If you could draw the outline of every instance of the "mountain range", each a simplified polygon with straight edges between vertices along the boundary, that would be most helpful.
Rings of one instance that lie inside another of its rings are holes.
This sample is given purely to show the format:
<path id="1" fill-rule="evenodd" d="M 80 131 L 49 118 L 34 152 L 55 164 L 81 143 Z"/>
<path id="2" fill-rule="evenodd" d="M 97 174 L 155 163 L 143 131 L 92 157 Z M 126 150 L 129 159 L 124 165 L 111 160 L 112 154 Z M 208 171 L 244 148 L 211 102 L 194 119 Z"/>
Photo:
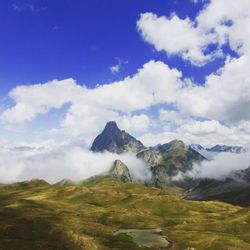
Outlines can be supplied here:
<path id="1" fill-rule="evenodd" d="M 186 145 L 181 141 L 177 140 L 174 140 L 168 143 L 163 144 L 156 147 L 150 147 L 148 148 L 145 146 L 138 140 L 124 131 L 120 130 L 117 125 L 115 121 L 111 121 L 106 124 L 104 129 L 95 139 L 90 149 L 94 152 L 102 152 L 106 151 L 119 154 L 124 153 L 136 153 L 137 158 L 141 159 L 146 163 L 150 170 L 152 174 L 152 179 L 147 184 L 162 188 L 168 186 L 171 182 L 171 177 L 177 175 L 179 171 L 183 173 L 191 169 L 193 163 L 199 163 L 206 158 L 190 147 Z"/>
<path id="2" fill-rule="evenodd" d="M 197 144 L 192 144 L 189 146 L 201 154 L 208 159 L 212 159 L 216 154 L 221 153 L 233 153 L 238 154 L 245 153 L 249 150 L 247 148 L 240 146 L 234 146 L 222 145 L 218 145 L 218 144 L 212 147 L 208 148 L 201 146 L 203 145 Z"/>
<path id="3" fill-rule="evenodd" d="M 95 139 L 91 147 L 92 152 L 103 152 L 107 151 L 113 153 L 119 154 L 126 153 L 134 153 L 140 159 L 145 162 L 152 175 L 151 179 L 143 184 L 159 188 L 165 188 L 171 186 L 177 186 L 186 189 L 187 193 L 186 197 L 189 199 L 214 199 L 223 199 L 229 202 L 236 203 L 238 202 L 229 195 L 227 199 L 223 198 L 227 192 L 239 192 L 244 189 L 245 196 L 244 194 L 239 202 L 242 204 L 246 204 L 250 203 L 250 185 L 249 170 L 236 171 L 231 173 L 228 177 L 221 179 L 205 179 L 207 178 L 198 179 L 187 177 L 177 180 L 174 178 L 179 174 L 185 175 L 186 172 L 192 170 L 193 164 L 199 165 L 204 161 L 211 160 L 211 155 L 226 152 L 239 154 L 247 151 L 245 148 L 238 146 L 217 145 L 210 148 L 205 148 L 198 144 L 186 145 L 182 140 L 174 140 L 164 144 L 160 144 L 154 147 L 147 147 L 141 142 L 123 130 L 120 130 L 115 121 L 111 121 L 106 124 L 104 129 Z"/>

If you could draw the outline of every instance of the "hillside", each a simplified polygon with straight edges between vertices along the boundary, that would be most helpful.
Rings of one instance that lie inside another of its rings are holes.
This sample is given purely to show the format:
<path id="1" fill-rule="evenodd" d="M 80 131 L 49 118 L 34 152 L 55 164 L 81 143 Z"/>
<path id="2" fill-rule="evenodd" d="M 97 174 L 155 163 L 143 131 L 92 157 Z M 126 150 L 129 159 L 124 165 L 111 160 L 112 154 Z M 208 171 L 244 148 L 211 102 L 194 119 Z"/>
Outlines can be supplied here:
<path id="1" fill-rule="evenodd" d="M 135 232 L 112 235 L 120 229 L 147 229 L 162 230 L 161 235 L 171 243 L 170 249 L 199 249 L 214 250 L 218 249 L 237 250 L 250 250 L 250 240 L 249 236 L 250 226 L 250 209 L 212 201 L 190 201 L 182 199 L 182 191 L 172 187 L 165 190 L 153 188 L 147 188 L 142 185 L 131 183 L 122 183 L 109 176 L 97 178 L 91 181 L 84 182 L 80 185 L 76 186 L 70 184 L 50 185 L 43 181 L 35 180 L 28 182 L 0 186 L 0 250 L 14 249 L 23 250 L 37 249 L 70 250 L 87 249 L 91 250 L 98 249 L 160 249 L 159 246 L 145 247 L 139 247 L 136 243 L 140 238 L 147 237 L 148 241 L 155 239 L 155 230 L 151 238 L 147 236 L 151 231 L 140 231 L 139 237 Z"/>

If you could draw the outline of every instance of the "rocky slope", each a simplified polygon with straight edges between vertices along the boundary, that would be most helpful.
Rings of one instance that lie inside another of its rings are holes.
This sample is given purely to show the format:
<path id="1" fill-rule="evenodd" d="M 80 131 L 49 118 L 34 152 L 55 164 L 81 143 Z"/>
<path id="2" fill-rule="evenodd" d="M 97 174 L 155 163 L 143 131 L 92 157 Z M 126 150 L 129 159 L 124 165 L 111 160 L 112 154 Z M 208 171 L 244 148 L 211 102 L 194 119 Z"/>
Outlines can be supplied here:
<path id="1" fill-rule="evenodd" d="M 106 125 L 104 129 L 101 134 L 98 135 L 95 139 L 90 149 L 94 152 L 101 152 L 108 151 L 110 152 L 119 154 L 127 152 L 132 152 L 136 153 L 144 149 L 145 148 L 143 144 L 132 136 L 127 133 L 126 132 L 119 129 L 115 121 L 111 121 L 106 124 Z"/>

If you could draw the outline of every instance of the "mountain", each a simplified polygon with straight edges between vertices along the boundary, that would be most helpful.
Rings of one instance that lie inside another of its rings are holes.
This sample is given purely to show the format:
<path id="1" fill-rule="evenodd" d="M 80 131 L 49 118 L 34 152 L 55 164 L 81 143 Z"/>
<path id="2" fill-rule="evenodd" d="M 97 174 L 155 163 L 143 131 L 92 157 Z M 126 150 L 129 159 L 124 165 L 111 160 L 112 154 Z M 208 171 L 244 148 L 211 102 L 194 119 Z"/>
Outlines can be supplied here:
<path id="1" fill-rule="evenodd" d="M 231 174 L 226 177 L 222 179 L 208 179 L 208 178 L 200 180 L 197 186 L 192 189 L 187 195 L 187 198 L 195 200 L 218 200 L 234 204 L 241 205 L 250 205 L 250 167 L 243 170 L 239 170 L 231 172 Z"/>
<path id="2" fill-rule="evenodd" d="M 137 157 L 142 160 L 147 164 L 150 169 L 152 173 L 152 178 L 148 185 L 150 185 L 161 188 L 169 186 L 171 182 L 171 178 L 179 173 L 179 171 L 184 173 L 192 168 L 193 163 L 198 163 L 206 159 L 206 158 L 190 147 L 186 145 L 180 140 L 174 140 L 168 143 L 147 148 L 139 141 L 135 138 L 124 131 L 120 130 L 117 125 L 114 121 L 109 121 L 106 125 L 104 129 L 101 134 L 97 136 L 92 145 L 91 150 L 94 152 L 102 152 L 107 151 L 119 154 L 129 152 L 137 153 Z"/>
<path id="3" fill-rule="evenodd" d="M 220 145 L 216 145 L 216 146 L 209 148 L 206 149 L 207 151 L 220 153 L 221 152 L 227 152 L 236 153 L 240 154 L 238 153 L 243 153 L 247 151 L 246 149 L 240 146 L 234 146 Z"/>
<path id="4" fill-rule="evenodd" d="M 205 149 L 202 145 L 198 144 L 190 144 L 190 147 L 195 150 L 197 151 L 201 150 L 205 150 Z"/>
<path id="5" fill-rule="evenodd" d="M 137 154 L 137 157 L 143 160 L 150 165 L 151 173 L 152 171 L 152 176 L 151 185 L 162 188 L 168 186 L 171 182 L 171 178 L 179 173 L 179 171 L 184 173 L 192 168 L 193 163 L 199 163 L 207 159 L 190 147 L 186 145 L 180 140 L 174 140 L 170 142 L 162 145 L 158 145 L 157 147 L 153 148 L 149 148 L 142 151 Z"/>
<path id="6" fill-rule="evenodd" d="M 96 152 L 101 152 L 108 151 L 110 152 L 119 154 L 127 152 L 132 152 L 136 153 L 144 149 L 145 149 L 144 145 L 138 140 L 124 131 L 125 130 L 120 130 L 117 125 L 115 121 L 111 121 L 106 124 L 106 125 L 104 129 L 101 134 L 98 135 L 95 139 L 91 147 L 91 151 Z"/>
<path id="7" fill-rule="evenodd" d="M 186 171 L 191 169 L 194 162 L 198 162 L 206 159 L 204 157 L 196 151 L 194 150 L 190 147 L 184 144 L 183 141 L 178 140 L 174 140 L 170 142 L 159 146 L 158 149 L 159 151 L 162 156 L 162 161 L 161 163 L 169 166 L 169 174 L 171 175 L 175 175 L 179 171 L 186 172 Z"/>
<path id="8" fill-rule="evenodd" d="M 214 146 L 210 148 L 206 148 L 202 146 L 199 144 L 191 144 L 190 147 L 201 154 L 202 155 L 209 160 L 212 160 L 217 154 L 225 152 L 234 153 L 238 154 L 247 152 L 247 149 L 243 147 L 239 146 L 235 146 L 219 145 Z"/>
<path id="9" fill-rule="evenodd" d="M 216 153 L 226 152 L 235 153 L 243 153 L 247 152 L 247 149 L 241 146 L 234 146 L 222 145 L 218 145 L 218 144 L 212 147 L 208 148 L 206 148 L 199 144 L 191 144 L 190 147 L 199 152 L 204 152 L 204 151 Z"/>

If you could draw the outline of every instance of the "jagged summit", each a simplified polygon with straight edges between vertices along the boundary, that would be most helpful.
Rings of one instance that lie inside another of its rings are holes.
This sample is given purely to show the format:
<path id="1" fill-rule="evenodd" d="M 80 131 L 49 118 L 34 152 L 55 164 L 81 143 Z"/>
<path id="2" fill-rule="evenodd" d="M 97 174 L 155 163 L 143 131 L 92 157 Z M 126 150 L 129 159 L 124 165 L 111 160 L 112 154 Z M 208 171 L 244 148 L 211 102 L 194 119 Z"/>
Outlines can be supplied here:
<path id="1" fill-rule="evenodd" d="M 91 147 L 91 150 L 95 152 L 101 152 L 108 151 L 114 153 L 120 154 L 126 152 L 134 152 L 136 153 L 145 148 L 143 144 L 132 136 L 124 131 L 119 129 L 115 121 L 108 121 L 104 129 L 101 134 L 98 135 L 95 139 Z"/>
<path id="2" fill-rule="evenodd" d="M 187 149 L 187 147 L 184 143 L 183 141 L 175 139 L 175 140 L 170 141 L 169 143 L 164 143 L 166 144 L 160 145 L 158 146 L 158 150 L 165 153 L 166 152 L 171 151 L 175 149 Z"/>
<path id="3" fill-rule="evenodd" d="M 110 121 L 106 123 L 104 130 L 108 131 L 112 131 L 119 130 L 119 129 L 115 121 Z"/>

